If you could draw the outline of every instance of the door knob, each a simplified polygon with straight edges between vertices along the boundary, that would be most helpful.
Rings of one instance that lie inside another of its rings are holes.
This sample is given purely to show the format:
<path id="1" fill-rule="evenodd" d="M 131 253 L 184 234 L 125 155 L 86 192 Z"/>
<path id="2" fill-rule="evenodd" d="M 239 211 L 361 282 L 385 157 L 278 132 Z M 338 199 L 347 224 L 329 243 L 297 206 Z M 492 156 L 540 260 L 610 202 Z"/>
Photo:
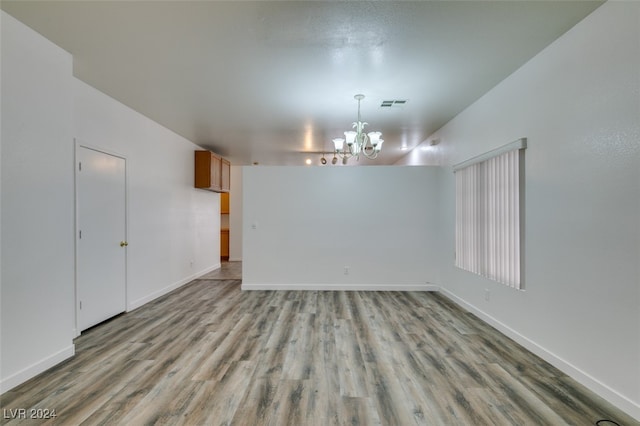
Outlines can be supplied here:
<path id="1" fill-rule="evenodd" d="M 121 241 L 120 244 L 121 247 L 125 247 L 128 246 L 128 242 L 124 241 Z"/>

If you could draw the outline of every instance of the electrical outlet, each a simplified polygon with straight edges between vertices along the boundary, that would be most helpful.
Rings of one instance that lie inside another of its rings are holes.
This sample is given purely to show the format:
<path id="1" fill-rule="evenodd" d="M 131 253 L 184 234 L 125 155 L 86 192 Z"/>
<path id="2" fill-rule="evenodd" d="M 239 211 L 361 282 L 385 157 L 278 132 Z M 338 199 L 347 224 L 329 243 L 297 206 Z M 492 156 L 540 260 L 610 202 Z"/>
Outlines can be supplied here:
<path id="1" fill-rule="evenodd" d="M 345 266 L 344 269 L 344 275 L 349 275 L 349 268 L 350 270 L 349 266 Z"/>
<path id="2" fill-rule="evenodd" d="M 194 260 L 190 260 L 190 267 L 193 268 L 194 262 Z"/>
<path id="3" fill-rule="evenodd" d="M 486 302 L 490 301 L 490 293 L 491 293 L 489 289 L 485 289 L 485 293 L 484 297 Z"/>

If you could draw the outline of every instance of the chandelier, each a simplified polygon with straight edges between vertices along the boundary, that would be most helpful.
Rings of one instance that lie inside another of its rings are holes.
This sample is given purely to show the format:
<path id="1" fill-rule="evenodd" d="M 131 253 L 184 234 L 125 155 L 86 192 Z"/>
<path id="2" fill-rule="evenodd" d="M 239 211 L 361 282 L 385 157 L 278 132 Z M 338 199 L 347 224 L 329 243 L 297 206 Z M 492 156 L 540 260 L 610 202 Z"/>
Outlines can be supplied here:
<path id="1" fill-rule="evenodd" d="M 384 141 L 381 138 L 381 132 L 377 131 L 365 133 L 364 128 L 369 124 L 362 121 L 360 111 L 360 102 L 366 96 L 358 94 L 353 97 L 358 101 L 358 112 L 357 121 L 353 123 L 353 130 L 344 132 L 345 138 L 337 138 L 333 139 L 335 152 L 342 159 L 342 163 L 346 164 L 349 158 L 354 157 L 358 160 L 361 154 L 369 159 L 375 159 L 381 150 Z"/>

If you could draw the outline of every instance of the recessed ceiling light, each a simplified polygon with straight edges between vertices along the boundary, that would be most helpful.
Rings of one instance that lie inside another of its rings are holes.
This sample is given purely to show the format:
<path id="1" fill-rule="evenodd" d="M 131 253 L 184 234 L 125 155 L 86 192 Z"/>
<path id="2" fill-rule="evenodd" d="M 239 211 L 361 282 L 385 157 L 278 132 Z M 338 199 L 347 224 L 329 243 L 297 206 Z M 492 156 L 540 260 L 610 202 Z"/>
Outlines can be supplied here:
<path id="1" fill-rule="evenodd" d="M 305 161 L 305 162 L 307 165 L 311 165 L 312 161 L 310 158 L 307 158 Z"/>

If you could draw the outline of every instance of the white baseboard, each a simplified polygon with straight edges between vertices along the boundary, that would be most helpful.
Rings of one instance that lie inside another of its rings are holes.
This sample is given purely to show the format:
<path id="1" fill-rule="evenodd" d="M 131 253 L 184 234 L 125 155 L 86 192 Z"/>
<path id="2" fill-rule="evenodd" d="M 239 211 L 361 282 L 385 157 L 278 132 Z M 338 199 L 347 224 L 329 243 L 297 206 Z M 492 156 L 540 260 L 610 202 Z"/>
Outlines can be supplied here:
<path id="1" fill-rule="evenodd" d="M 191 276 L 193 277 L 189 279 L 191 280 L 195 279 L 203 275 L 221 268 L 221 263 L 217 263 Z"/>
<path id="2" fill-rule="evenodd" d="M 242 261 L 242 258 L 229 258 L 228 261 L 231 262 L 237 262 Z"/>
<path id="3" fill-rule="evenodd" d="M 71 345 L 37 362 L 14 374 L 1 380 L 0 381 L 0 394 L 8 391 L 63 361 L 75 355 L 75 347 L 72 343 Z"/>
<path id="4" fill-rule="evenodd" d="M 154 292 L 146 296 L 129 303 L 128 302 L 127 308 L 127 312 L 131 311 L 140 307 L 147 303 L 172 291 L 184 285 L 205 274 L 220 268 L 222 264 L 218 263 L 214 265 L 196 273 L 182 279 L 168 286 Z"/>
<path id="5" fill-rule="evenodd" d="M 561 358 L 489 315 L 485 313 L 474 305 L 470 304 L 444 288 L 440 288 L 441 293 L 464 309 L 474 314 L 484 321 L 492 326 L 508 337 L 512 339 L 528 350 L 551 364 L 581 384 L 623 411 L 640 421 L 640 405 L 614 390 L 575 366 Z"/>
<path id="6" fill-rule="evenodd" d="M 439 287 L 432 284 L 409 284 L 405 285 L 383 284 L 269 284 L 247 283 L 242 282 L 241 290 L 304 290 L 327 291 L 438 291 Z"/>

